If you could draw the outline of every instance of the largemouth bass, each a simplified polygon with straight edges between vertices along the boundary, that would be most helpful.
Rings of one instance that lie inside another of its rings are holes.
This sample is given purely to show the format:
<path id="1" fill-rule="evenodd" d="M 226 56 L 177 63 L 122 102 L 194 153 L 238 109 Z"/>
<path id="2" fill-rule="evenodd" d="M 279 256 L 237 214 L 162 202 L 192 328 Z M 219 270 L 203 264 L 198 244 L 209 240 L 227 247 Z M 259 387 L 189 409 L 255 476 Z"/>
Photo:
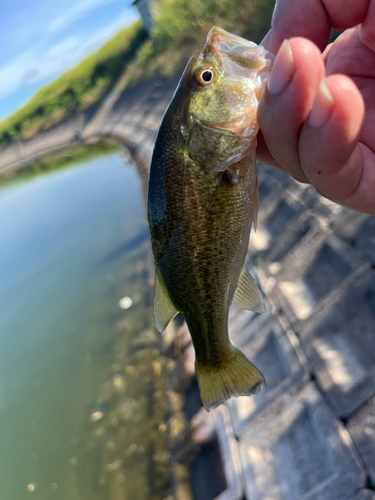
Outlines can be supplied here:
<path id="1" fill-rule="evenodd" d="M 247 358 L 230 343 L 228 336 L 228 313 L 231 305 L 255 311 L 264 311 L 262 296 L 244 264 L 252 222 L 256 223 L 258 195 L 255 157 L 257 125 L 257 107 L 272 67 L 273 57 L 265 49 L 216 27 L 209 32 L 205 46 L 190 59 L 160 126 L 154 149 L 149 179 L 148 214 L 156 270 L 154 300 L 154 312 L 157 329 L 162 333 L 178 311 L 183 313 L 191 335 L 196 355 L 196 374 L 202 401 L 207 410 L 216 407 L 230 397 L 257 393 L 265 382 L 263 376 Z"/>

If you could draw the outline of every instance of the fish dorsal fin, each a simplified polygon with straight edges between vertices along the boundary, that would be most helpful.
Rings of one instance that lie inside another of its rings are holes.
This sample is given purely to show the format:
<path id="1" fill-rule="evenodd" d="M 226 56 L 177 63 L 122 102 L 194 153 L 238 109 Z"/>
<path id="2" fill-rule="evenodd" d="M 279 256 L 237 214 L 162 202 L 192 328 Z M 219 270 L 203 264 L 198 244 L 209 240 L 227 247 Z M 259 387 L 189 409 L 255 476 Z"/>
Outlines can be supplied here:
<path id="1" fill-rule="evenodd" d="M 255 188 L 254 195 L 253 215 L 253 219 L 254 229 L 256 232 L 257 226 L 258 213 L 259 205 L 259 194 L 258 183 L 258 179 L 256 178 Z"/>
<path id="2" fill-rule="evenodd" d="M 237 287 L 232 304 L 236 307 L 243 309 L 250 310 L 257 312 L 264 312 L 265 308 L 263 300 L 261 293 L 256 284 L 254 279 L 250 274 L 246 266 L 244 265 L 239 279 Z"/>
<path id="3" fill-rule="evenodd" d="M 154 292 L 154 312 L 155 322 L 157 329 L 162 334 L 170 322 L 179 312 L 173 304 L 170 298 L 167 290 L 163 281 L 160 271 L 156 265 L 155 285 Z"/>

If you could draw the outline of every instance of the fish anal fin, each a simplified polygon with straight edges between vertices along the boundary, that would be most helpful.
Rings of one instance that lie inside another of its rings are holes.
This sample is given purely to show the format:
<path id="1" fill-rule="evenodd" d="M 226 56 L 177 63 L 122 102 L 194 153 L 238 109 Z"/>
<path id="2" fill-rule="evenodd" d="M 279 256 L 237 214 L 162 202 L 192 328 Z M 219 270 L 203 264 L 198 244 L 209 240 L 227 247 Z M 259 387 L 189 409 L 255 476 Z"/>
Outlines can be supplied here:
<path id="1" fill-rule="evenodd" d="M 260 371 L 247 359 L 241 351 L 231 346 L 230 354 L 223 362 L 216 366 L 206 365 L 202 363 L 196 362 L 196 374 L 201 397 L 204 407 L 208 411 L 223 403 L 232 396 L 249 396 L 253 394 L 257 394 L 262 386 L 266 385 L 264 378 Z"/>
<path id="2" fill-rule="evenodd" d="M 167 290 L 163 281 L 160 271 L 156 265 L 155 285 L 154 292 L 154 314 L 155 322 L 157 329 L 162 334 L 170 322 L 179 312 L 173 304 L 170 298 Z"/>
<path id="3" fill-rule="evenodd" d="M 237 288 L 235 292 L 233 300 L 232 305 L 239 308 L 253 311 L 258 312 L 264 312 L 265 308 L 263 298 L 259 289 L 256 284 L 254 278 L 250 274 L 246 266 L 244 264 L 238 283 Z"/>

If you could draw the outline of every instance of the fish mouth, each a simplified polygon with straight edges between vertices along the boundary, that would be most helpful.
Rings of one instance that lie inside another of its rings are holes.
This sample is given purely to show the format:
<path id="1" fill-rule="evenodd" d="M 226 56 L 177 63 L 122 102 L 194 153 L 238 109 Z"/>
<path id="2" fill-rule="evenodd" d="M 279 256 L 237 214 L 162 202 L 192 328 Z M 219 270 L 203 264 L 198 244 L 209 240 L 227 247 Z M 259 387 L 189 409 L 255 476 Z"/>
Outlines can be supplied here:
<path id="1" fill-rule="evenodd" d="M 206 44 L 210 44 L 214 46 L 217 50 L 232 51 L 242 51 L 245 49 L 253 48 L 254 51 L 257 51 L 258 47 L 255 43 L 250 41 L 228 32 L 219 27 L 214 27 L 208 32 L 206 40 Z"/>
<path id="2" fill-rule="evenodd" d="M 260 68 L 265 64 L 264 49 L 260 51 L 260 47 L 256 44 L 226 31 L 219 27 L 214 27 L 208 33 L 206 41 L 206 46 L 210 45 L 222 56 L 228 57 L 234 62 L 240 66 L 247 69 L 256 68 Z"/>
<path id="3" fill-rule="evenodd" d="M 249 118 L 248 114 L 244 113 L 244 114 L 238 116 L 230 120 L 221 122 L 212 122 L 204 120 L 200 120 L 201 124 L 206 127 L 224 131 L 239 135 L 248 127 L 249 123 Z"/>

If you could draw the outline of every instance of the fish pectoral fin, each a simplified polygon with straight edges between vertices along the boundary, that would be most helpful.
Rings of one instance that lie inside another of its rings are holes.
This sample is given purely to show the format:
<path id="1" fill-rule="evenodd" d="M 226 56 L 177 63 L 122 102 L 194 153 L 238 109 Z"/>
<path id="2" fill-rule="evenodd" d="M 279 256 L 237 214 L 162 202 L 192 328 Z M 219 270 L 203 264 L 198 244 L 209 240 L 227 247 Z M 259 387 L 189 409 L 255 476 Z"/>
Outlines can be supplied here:
<path id="1" fill-rule="evenodd" d="M 239 308 L 253 311 L 258 312 L 264 312 L 265 308 L 263 298 L 261 293 L 255 282 L 254 278 L 250 274 L 246 266 L 244 264 L 238 283 L 237 288 L 235 292 L 233 300 L 232 305 Z"/>
<path id="2" fill-rule="evenodd" d="M 173 304 L 170 298 L 167 290 L 163 281 L 160 271 L 156 265 L 155 285 L 154 292 L 154 313 L 155 323 L 157 328 L 160 333 L 163 333 L 170 322 L 179 312 Z"/>
<path id="3" fill-rule="evenodd" d="M 224 402 L 232 396 L 247 396 L 258 393 L 261 387 L 266 385 L 264 378 L 260 371 L 247 359 L 243 353 L 231 345 L 229 354 L 224 361 L 215 366 L 207 365 L 196 361 L 196 374 L 201 397 L 203 404 L 207 411 L 211 410 Z"/>

